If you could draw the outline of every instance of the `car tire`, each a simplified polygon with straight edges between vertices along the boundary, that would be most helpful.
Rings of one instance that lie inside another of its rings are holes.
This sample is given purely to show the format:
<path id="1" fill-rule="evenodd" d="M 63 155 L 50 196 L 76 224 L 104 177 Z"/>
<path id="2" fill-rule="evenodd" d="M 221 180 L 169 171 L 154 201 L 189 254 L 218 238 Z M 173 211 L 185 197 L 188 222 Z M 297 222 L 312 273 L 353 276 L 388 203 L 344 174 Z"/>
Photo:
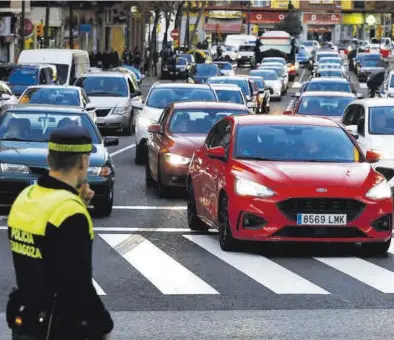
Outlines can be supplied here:
<path id="1" fill-rule="evenodd" d="M 145 182 L 147 187 L 152 187 L 154 184 L 154 180 L 151 174 L 151 172 L 149 167 L 149 163 L 147 160 L 145 167 Z"/>
<path id="2" fill-rule="evenodd" d="M 228 211 L 228 197 L 224 194 L 221 198 L 219 204 L 219 242 L 220 246 L 223 251 L 234 251 L 237 247 L 237 240 L 233 238 L 229 222 Z"/>
<path id="3" fill-rule="evenodd" d="M 209 228 L 197 215 L 195 200 L 195 197 L 193 185 L 191 179 L 188 184 L 187 192 L 188 196 L 187 201 L 187 217 L 189 228 L 192 230 L 207 231 Z"/>
<path id="4" fill-rule="evenodd" d="M 143 165 L 147 163 L 147 152 L 146 148 L 147 148 L 145 143 L 141 143 L 136 146 L 135 163 L 137 165 Z"/>
<path id="5" fill-rule="evenodd" d="M 160 160 L 161 159 L 158 159 L 158 163 L 157 178 L 156 187 L 158 195 L 161 198 L 166 198 L 168 197 L 170 192 L 170 188 L 164 184 L 162 183 L 161 179 Z"/>
<path id="6" fill-rule="evenodd" d="M 124 134 L 128 136 L 130 136 L 132 135 L 134 131 L 132 130 L 134 130 L 133 119 L 133 111 L 132 113 L 131 111 L 130 116 L 128 123 L 128 126 L 123 129 Z"/>
<path id="7" fill-rule="evenodd" d="M 365 255 L 372 256 L 381 256 L 386 255 L 389 248 L 391 244 L 391 239 L 389 239 L 389 240 L 385 242 L 373 243 L 364 243 L 361 245 L 363 254 Z"/>
<path id="8" fill-rule="evenodd" d="M 107 197 L 103 199 L 98 200 L 94 206 L 94 215 L 98 217 L 107 217 L 111 215 L 113 207 L 113 202 L 114 198 L 113 189 L 111 189 L 111 190 Z"/>

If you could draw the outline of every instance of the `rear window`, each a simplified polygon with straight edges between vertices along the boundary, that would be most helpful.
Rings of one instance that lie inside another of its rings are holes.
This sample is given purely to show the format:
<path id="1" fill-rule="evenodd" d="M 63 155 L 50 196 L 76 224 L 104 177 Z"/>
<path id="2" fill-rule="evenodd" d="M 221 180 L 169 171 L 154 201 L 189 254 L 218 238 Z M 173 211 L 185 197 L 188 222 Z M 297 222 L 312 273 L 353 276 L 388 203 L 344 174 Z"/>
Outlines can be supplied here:
<path id="1" fill-rule="evenodd" d="M 217 63 L 219 64 L 215 64 L 220 68 L 218 69 L 225 70 L 232 70 L 232 65 L 229 63 Z"/>
<path id="2" fill-rule="evenodd" d="M 220 102 L 227 102 L 240 104 L 244 104 L 244 100 L 243 99 L 242 94 L 240 91 L 232 90 L 221 90 L 217 89 L 219 90 L 215 90 L 217 95 Z"/>
<path id="3" fill-rule="evenodd" d="M 255 70 L 251 70 L 253 71 L 250 71 L 250 75 L 253 76 L 258 76 L 263 77 L 264 80 L 278 80 L 278 77 L 276 73 L 277 72 L 271 71 Z"/>
<path id="4" fill-rule="evenodd" d="M 236 85 L 240 87 L 244 95 L 246 96 L 250 95 L 250 91 L 248 82 L 244 79 L 240 78 L 241 79 L 233 78 L 228 79 L 230 78 L 214 77 L 216 78 L 209 78 L 207 82 L 210 83 L 215 84 L 232 84 Z"/>
<path id="5" fill-rule="evenodd" d="M 323 82 L 312 82 L 306 85 L 304 92 L 305 91 L 325 91 L 342 92 L 346 92 L 351 93 L 352 91 L 349 83 L 337 82 L 331 82 L 325 81 L 327 82 L 321 81 Z"/>

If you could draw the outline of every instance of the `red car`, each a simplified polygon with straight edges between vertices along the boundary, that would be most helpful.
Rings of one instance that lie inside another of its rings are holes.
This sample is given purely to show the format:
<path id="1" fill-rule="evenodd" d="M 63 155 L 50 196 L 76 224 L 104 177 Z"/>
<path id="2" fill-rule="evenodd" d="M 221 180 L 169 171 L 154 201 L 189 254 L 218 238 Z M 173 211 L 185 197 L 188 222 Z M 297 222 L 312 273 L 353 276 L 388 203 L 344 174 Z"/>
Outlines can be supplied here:
<path id="1" fill-rule="evenodd" d="M 252 115 L 240 117 L 227 117 L 214 126 L 207 137 L 204 146 L 197 150 L 191 162 L 188 178 L 188 226 L 194 230 L 212 227 L 219 229 L 219 240 L 221 248 L 227 251 L 236 248 L 238 240 L 271 241 L 337 242 L 361 243 L 364 251 L 370 254 L 381 254 L 387 251 L 391 242 L 393 201 L 390 187 L 384 177 L 373 169 L 370 163 L 376 162 L 376 155 L 369 152 L 364 156 L 354 139 L 336 122 L 328 118 L 289 116 L 269 116 Z"/>
<path id="2" fill-rule="evenodd" d="M 186 180 L 190 162 L 194 152 L 202 145 L 210 129 L 218 120 L 229 115 L 238 115 L 251 114 L 245 105 L 221 102 L 184 102 L 170 104 L 163 112 L 157 124 L 150 126 L 148 129 L 152 136 L 147 140 L 148 156 L 148 160 L 146 168 L 146 184 L 149 185 L 155 183 L 160 197 L 167 197 L 173 187 L 182 187 L 186 188 Z"/>

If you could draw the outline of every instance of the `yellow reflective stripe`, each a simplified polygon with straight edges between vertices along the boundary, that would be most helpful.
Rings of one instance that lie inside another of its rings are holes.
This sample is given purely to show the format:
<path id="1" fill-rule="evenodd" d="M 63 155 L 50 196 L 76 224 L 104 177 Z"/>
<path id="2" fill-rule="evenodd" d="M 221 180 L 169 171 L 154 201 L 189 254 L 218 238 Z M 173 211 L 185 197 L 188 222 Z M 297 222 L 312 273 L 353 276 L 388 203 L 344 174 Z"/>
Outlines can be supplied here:
<path id="1" fill-rule="evenodd" d="M 358 148 L 354 148 L 354 160 L 355 162 L 359 162 L 359 153 L 357 149 Z"/>
<path id="2" fill-rule="evenodd" d="M 85 152 L 91 152 L 92 150 L 92 144 L 70 145 L 72 144 L 59 144 L 51 142 L 49 142 L 48 146 L 49 150 L 61 152 L 76 152 L 80 153 Z"/>

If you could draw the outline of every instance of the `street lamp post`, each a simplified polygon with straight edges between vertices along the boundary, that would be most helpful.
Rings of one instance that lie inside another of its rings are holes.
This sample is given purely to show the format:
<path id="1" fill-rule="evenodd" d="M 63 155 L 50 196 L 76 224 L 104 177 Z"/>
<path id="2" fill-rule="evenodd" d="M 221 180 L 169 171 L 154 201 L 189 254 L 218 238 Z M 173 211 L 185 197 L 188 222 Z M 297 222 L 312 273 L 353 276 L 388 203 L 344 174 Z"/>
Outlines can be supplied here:
<path id="1" fill-rule="evenodd" d="M 252 34 L 251 33 L 250 26 L 251 26 L 250 22 L 251 6 L 251 1 L 248 1 L 248 35 Z"/>

